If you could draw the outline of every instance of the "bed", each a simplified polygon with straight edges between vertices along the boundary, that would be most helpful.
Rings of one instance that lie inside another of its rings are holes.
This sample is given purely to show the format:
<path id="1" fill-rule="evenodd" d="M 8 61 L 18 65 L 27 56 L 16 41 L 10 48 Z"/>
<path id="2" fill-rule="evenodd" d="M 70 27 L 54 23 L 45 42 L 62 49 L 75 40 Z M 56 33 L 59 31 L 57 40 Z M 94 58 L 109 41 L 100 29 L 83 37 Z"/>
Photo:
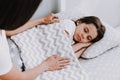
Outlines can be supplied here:
<path id="1" fill-rule="evenodd" d="M 23 66 L 25 70 L 30 69 L 36 66 L 41 63 L 47 58 L 55 54 L 56 53 L 60 55 L 61 56 L 65 56 L 70 58 L 70 63 L 67 67 L 67 68 L 60 70 L 52 71 L 48 71 L 37 77 L 35 80 L 70 80 L 88 80 L 88 78 L 87 74 L 84 70 L 79 63 L 79 62 L 75 56 L 69 40 L 63 28 L 61 27 L 62 23 L 60 22 L 61 23 L 57 23 L 46 25 L 38 25 L 33 28 L 16 35 L 12 36 L 11 37 L 8 41 L 10 46 L 11 58 L 14 65 L 16 65 L 19 69 L 20 70 L 23 70 L 23 68 L 21 69 Z M 23 65 L 24 63 L 24 66 Z"/>
<path id="2" fill-rule="evenodd" d="M 119 68 L 120 64 L 120 43 L 117 47 L 109 51 L 104 54 L 93 59 L 86 60 L 82 59 L 79 60 L 81 65 L 85 68 L 89 75 L 89 80 L 120 80 L 120 66 Z M 120 27 L 118 26 L 117 28 L 116 26 L 116 30 L 120 31 Z"/>
<path id="3" fill-rule="evenodd" d="M 104 54 L 93 59 L 90 59 L 86 60 L 82 59 L 79 60 L 80 63 L 84 68 L 87 72 L 89 76 L 89 80 L 120 80 L 120 66 L 119 68 L 120 64 L 120 44 L 119 46 L 109 51 Z"/>
<path id="4" fill-rule="evenodd" d="M 82 73 L 84 73 L 84 77 L 80 79 L 83 80 L 120 80 L 120 67 L 119 69 L 120 63 L 120 42 L 118 45 L 111 49 L 107 51 L 103 54 L 91 59 L 90 57 L 90 59 L 86 59 L 80 58 L 79 63 L 81 65 L 84 72 Z M 68 11 L 57 13 L 59 14 L 55 14 L 57 15 L 61 18 L 59 19 L 70 19 L 75 20 L 81 17 L 86 16 L 86 15 L 84 12 L 83 14 L 81 10 L 79 10 L 79 7 L 75 7 L 75 8 Z M 19 61 L 16 61 L 19 58 L 20 58 L 18 54 L 15 56 L 13 55 L 11 56 L 15 58 L 13 58 L 18 67 L 21 66 L 21 62 Z M 120 27 L 115 28 L 120 31 Z M 18 65 L 17 62 L 18 62 L 20 63 Z M 36 59 L 35 62 L 37 62 Z M 34 62 L 33 65 L 35 65 Z M 77 11 L 72 11 L 75 10 Z M 53 79 L 56 80 L 58 79 Z M 64 79 L 67 80 L 69 79 Z M 62 77 L 61 79 L 63 79 Z M 40 80 L 39 78 L 38 80 Z"/>
<path id="5" fill-rule="evenodd" d="M 103 53 L 105 54 L 100 54 L 97 56 L 89 59 L 85 58 L 81 58 L 80 57 L 79 62 L 88 74 L 89 78 L 89 80 L 120 80 L 120 66 L 119 68 L 120 64 L 120 44 L 119 42 L 120 38 L 118 38 L 117 40 L 118 42 L 116 47 L 115 45 L 115 47 L 108 50 Z M 61 18 L 59 19 L 67 19 L 65 18 L 69 19 L 76 20 L 76 19 L 81 17 L 86 16 L 86 14 L 82 12 L 79 8 L 80 7 L 76 7 L 74 8 L 71 10 L 70 10 L 56 14 Z M 120 26 L 116 27 L 115 26 L 116 31 L 120 32 Z M 115 34 L 119 37 L 120 34 Z M 69 14 L 70 13 L 72 14 Z M 112 41 L 112 38 L 111 39 Z"/>
<path id="6" fill-rule="evenodd" d="M 26 31 L 17 35 L 13 36 L 12 37 L 8 39 L 11 55 L 11 57 L 13 64 L 17 66 L 17 68 L 21 71 L 25 69 L 26 67 L 26 70 L 34 67 L 41 63 L 44 60 L 48 57 L 56 53 L 57 53 L 61 56 L 66 56 L 70 58 L 71 59 L 71 63 L 70 64 L 66 69 L 55 71 L 49 71 L 44 73 L 36 78 L 35 80 L 88 80 L 88 76 L 84 69 L 82 67 L 79 63 L 79 62 L 75 56 L 70 43 L 69 44 L 69 40 L 67 36 L 62 28 L 59 28 L 61 24 L 57 23 L 53 24 L 45 25 L 38 25 L 33 28 Z M 32 19 L 36 18 L 35 14 Z M 39 8 L 38 11 L 36 12 L 39 12 Z M 37 18 L 40 16 L 36 15 L 38 16 Z"/>

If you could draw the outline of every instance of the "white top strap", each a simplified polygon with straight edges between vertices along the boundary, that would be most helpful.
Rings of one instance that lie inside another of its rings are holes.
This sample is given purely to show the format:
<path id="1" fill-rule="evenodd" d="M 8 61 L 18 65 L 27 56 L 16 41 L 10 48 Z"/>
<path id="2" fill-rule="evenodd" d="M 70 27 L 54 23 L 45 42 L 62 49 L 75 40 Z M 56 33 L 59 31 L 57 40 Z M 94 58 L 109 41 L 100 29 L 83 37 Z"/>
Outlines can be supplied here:
<path id="1" fill-rule="evenodd" d="M 9 49 L 6 37 L 5 31 L 3 29 L 1 33 L 2 33 L 0 36 L 0 75 L 5 74 L 11 70 L 12 66 L 12 64 L 10 56 Z"/>

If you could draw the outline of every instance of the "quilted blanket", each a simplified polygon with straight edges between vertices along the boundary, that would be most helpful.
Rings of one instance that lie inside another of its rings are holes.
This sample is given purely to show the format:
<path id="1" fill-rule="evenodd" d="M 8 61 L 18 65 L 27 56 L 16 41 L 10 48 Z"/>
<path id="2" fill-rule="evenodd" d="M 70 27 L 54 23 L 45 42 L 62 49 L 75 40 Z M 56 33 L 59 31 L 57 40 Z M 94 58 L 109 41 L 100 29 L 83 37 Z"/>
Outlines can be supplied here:
<path id="1" fill-rule="evenodd" d="M 19 47 L 21 51 L 21 55 L 27 69 L 29 69 L 39 64 L 48 57 L 56 53 L 57 53 L 61 56 L 66 56 L 70 58 L 71 60 L 71 62 L 69 66 L 65 69 L 60 70 L 56 71 L 49 71 L 44 73 L 36 78 L 36 80 L 88 80 L 87 74 L 86 74 L 84 70 L 81 66 L 79 62 L 76 58 L 72 49 L 71 44 L 67 36 L 64 31 L 64 30 L 60 25 L 60 23 L 53 23 L 55 24 L 43 25 L 39 25 L 35 27 L 17 35 L 11 37 Z"/>

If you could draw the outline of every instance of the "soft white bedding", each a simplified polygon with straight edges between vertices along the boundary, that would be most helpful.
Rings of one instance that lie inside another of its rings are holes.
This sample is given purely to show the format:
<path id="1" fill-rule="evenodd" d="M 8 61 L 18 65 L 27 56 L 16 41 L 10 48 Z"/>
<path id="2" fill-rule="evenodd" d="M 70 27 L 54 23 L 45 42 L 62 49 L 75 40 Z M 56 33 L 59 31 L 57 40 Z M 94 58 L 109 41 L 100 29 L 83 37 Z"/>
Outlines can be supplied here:
<path id="1" fill-rule="evenodd" d="M 89 80 L 120 80 L 120 44 L 119 47 L 113 49 L 98 57 L 93 59 L 87 60 L 80 59 L 80 63 L 84 68 L 87 72 L 89 76 Z"/>
<path id="2" fill-rule="evenodd" d="M 108 51 L 104 54 L 96 58 L 87 60 L 81 59 L 79 60 L 81 65 L 82 65 L 87 72 L 89 76 L 89 80 L 120 80 L 120 43 L 119 46 L 116 47 Z M 115 28 L 120 31 L 120 27 Z"/>
<path id="3" fill-rule="evenodd" d="M 87 60 L 81 59 L 80 58 L 79 62 L 86 71 L 87 72 L 89 76 L 89 80 L 120 80 L 120 66 L 119 68 L 120 64 L 120 43 L 119 46 L 116 47 L 106 52 L 104 52 L 106 53 L 96 58 Z M 59 19 L 67 19 L 65 18 L 76 20 L 78 18 L 85 16 L 85 14 L 84 13 L 80 11 L 79 6 L 74 8 L 73 8 L 70 10 L 60 13 L 56 14 L 61 18 Z M 120 31 L 120 26 L 116 28 L 116 29 Z"/>
<path id="4" fill-rule="evenodd" d="M 120 45 L 108 51 L 104 54 L 96 58 L 87 60 L 82 59 L 81 58 L 79 62 L 88 74 L 89 76 L 88 80 L 120 80 L 120 67 L 119 69 L 120 63 Z M 71 19 L 75 20 L 81 17 L 85 16 L 85 14 L 81 12 L 79 7 L 76 7 L 74 8 L 69 11 L 64 12 L 57 14 L 60 18 L 61 19 Z M 120 32 L 120 27 L 118 27 L 116 28 L 119 29 Z M 35 61 L 34 59 L 34 62 L 37 62 L 37 60 Z M 32 60 L 31 58 L 28 60 Z"/>
<path id="5" fill-rule="evenodd" d="M 50 71 L 46 72 L 37 78 L 36 80 L 87 80 L 87 75 L 84 70 L 79 63 L 75 56 L 68 38 L 64 31 L 64 29 L 59 26 L 63 24 L 61 23 L 53 23 L 55 24 L 43 25 L 39 25 L 36 27 L 19 34 L 15 36 L 12 36 L 12 38 L 16 43 L 19 47 L 21 51 L 21 55 L 23 60 L 26 67 L 26 69 L 32 68 L 33 67 L 40 63 L 45 59 L 50 56 L 56 53 L 57 53 L 62 56 L 66 56 L 70 58 L 71 58 L 71 62 L 69 66 L 65 69 L 56 71 Z M 20 65 L 19 67 L 21 67 Z"/>

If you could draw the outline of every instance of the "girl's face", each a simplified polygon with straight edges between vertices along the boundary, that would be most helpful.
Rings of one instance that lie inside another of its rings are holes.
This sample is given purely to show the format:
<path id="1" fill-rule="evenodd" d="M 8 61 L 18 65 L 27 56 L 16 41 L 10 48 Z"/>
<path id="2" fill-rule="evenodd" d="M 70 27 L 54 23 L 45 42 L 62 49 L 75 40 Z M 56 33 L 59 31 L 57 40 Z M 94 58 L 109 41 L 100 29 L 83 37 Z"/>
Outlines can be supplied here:
<path id="1" fill-rule="evenodd" d="M 97 31 L 97 30 L 94 24 L 90 23 L 92 24 L 81 23 L 80 21 L 77 21 L 77 26 L 75 30 L 74 36 L 73 37 L 75 41 L 83 43 L 87 43 L 96 38 L 98 34 Z"/>

